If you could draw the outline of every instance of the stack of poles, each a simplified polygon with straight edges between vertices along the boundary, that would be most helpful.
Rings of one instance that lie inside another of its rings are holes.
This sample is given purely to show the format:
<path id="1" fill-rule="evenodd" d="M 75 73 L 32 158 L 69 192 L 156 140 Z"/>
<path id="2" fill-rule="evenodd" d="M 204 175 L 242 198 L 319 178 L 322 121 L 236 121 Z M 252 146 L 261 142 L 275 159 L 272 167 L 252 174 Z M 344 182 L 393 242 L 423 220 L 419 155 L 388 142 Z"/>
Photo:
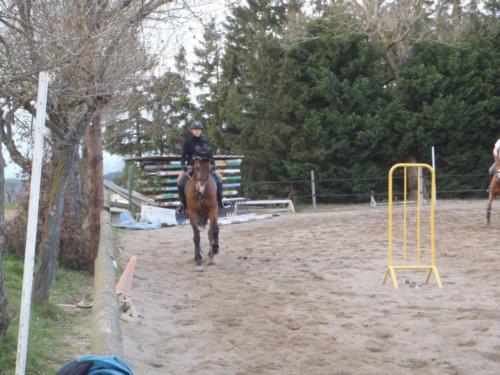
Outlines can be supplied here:
<path id="1" fill-rule="evenodd" d="M 165 161 L 140 161 L 141 172 L 138 189 L 143 194 L 154 199 L 156 206 L 170 206 L 178 202 L 179 198 L 177 190 L 177 179 L 182 172 L 181 162 L 177 160 Z M 223 195 L 227 198 L 234 198 L 239 196 L 239 190 L 241 186 L 241 172 L 240 168 L 242 159 L 218 159 L 216 163 L 217 172 L 221 175 L 223 182 Z"/>

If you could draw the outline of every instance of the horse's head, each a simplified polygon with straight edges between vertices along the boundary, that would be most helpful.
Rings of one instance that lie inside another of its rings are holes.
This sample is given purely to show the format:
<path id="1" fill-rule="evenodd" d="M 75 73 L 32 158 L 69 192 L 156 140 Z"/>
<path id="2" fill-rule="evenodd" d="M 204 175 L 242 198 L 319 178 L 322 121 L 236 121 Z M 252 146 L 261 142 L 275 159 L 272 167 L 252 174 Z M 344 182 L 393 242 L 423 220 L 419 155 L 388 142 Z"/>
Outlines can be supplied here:
<path id="1" fill-rule="evenodd" d="M 211 169 L 211 162 L 210 158 L 206 156 L 201 155 L 193 157 L 194 164 L 193 175 L 193 179 L 195 183 L 195 187 L 199 194 L 204 194 L 206 188 L 209 181 Z"/>

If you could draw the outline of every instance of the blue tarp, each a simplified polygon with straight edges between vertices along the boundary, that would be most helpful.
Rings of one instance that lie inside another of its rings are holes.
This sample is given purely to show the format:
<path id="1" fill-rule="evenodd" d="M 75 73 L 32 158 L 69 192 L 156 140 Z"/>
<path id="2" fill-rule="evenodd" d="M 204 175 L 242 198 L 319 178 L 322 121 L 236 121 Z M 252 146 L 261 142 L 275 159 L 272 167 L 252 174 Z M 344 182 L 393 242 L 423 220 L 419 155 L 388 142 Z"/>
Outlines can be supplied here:
<path id="1" fill-rule="evenodd" d="M 115 225 L 116 226 L 122 228 L 129 229 L 142 230 L 153 229 L 157 229 L 161 228 L 161 223 L 159 222 L 149 224 L 143 223 L 141 223 L 135 220 L 130 213 L 131 212 L 121 212 L 119 218 L 119 224 Z"/>

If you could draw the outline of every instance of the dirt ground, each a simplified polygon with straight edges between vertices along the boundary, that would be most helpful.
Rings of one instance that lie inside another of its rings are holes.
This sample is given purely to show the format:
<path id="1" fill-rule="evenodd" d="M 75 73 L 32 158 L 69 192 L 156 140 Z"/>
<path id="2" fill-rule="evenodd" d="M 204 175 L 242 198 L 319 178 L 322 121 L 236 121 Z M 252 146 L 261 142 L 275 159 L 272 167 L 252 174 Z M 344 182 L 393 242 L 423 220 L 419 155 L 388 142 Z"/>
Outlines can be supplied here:
<path id="1" fill-rule="evenodd" d="M 436 213 L 437 266 L 444 286 L 439 290 L 434 279 L 424 285 L 426 273 L 422 271 L 398 271 L 399 290 L 395 290 L 390 283 L 382 284 L 387 262 L 387 207 L 354 206 L 287 215 L 271 219 L 221 227 L 221 252 L 214 266 L 205 266 L 205 272 L 197 273 L 193 260 L 192 229 L 187 226 L 148 231 L 122 231 L 120 237 L 121 254 L 125 263 L 132 254 L 138 257 L 133 286 L 132 302 L 144 318 L 139 324 L 123 323 L 125 358 L 138 375 L 193 374 L 460 374 L 500 374 L 500 246 L 500 201 L 493 205 L 492 225 L 486 225 L 485 214 L 486 201 L 439 201 Z M 413 235 L 415 210 L 408 208 L 408 241 L 412 248 L 416 240 Z M 401 233 L 402 211 L 400 207 L 395 209 L 395 233 Z M 423 259 L 428 255 L 424 249 L 429 236 L 422 234 Z M 207 230 L 202 235 L 202 247 L 207 254 Z M 401 252 L 400 241 L 395 240 L 395 251 Z M 427 219 L 428 211 L 426 207 L 421 214 Z M 423 219 L 422 232 L 428 228 Z"/>

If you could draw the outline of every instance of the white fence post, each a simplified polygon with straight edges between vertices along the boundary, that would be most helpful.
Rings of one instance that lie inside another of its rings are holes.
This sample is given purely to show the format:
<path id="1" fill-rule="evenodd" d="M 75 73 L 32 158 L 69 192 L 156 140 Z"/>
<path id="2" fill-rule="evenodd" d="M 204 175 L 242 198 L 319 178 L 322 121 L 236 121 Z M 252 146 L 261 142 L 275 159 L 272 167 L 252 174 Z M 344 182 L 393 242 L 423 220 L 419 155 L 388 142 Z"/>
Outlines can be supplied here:
<path id="1" fill-rule="evenodd" d="M 20 318 L 16 363 L 16 375 L 25 375 L 30 318 L 33 276 L 33 272 L 35 259 L 35 251 L 38 213 L 43 153 L 44 130 L 46 115 L 47 89 L 48 87 L 48 72 L 40 72 L 39 77 L 34 136 L 34 144 L 32 160 L 29 207 L 27 229 L 22 290 Z"/>
<path id="2" fill-rule="evenodd" d="M 312 198 L 312 202 L 313 208 L 315 211 L 317 207 L 316 204 L 316 194 L 315 177 L 314 170 L 311 170 L 311 184 Z"/>
<path id="3" fill-rule="evenodd" d="M 436 172 L 435 155 L 435 148 L 436 147 L 432 146 L 431 150 L 432 166 L 433 171 L 434 169 L 434 175 L 436 179 Z M 436 207 L 437 205 L 437 197 L 434 197 L 435 201 L 434 203 Z"/>
<path id="4" fill-rule="evenodd" d="M 434 171 L 436 171 L 435 164 L 435 148 L 433 145 L 431 149 L 432 163 L 432 167 Z"/>

